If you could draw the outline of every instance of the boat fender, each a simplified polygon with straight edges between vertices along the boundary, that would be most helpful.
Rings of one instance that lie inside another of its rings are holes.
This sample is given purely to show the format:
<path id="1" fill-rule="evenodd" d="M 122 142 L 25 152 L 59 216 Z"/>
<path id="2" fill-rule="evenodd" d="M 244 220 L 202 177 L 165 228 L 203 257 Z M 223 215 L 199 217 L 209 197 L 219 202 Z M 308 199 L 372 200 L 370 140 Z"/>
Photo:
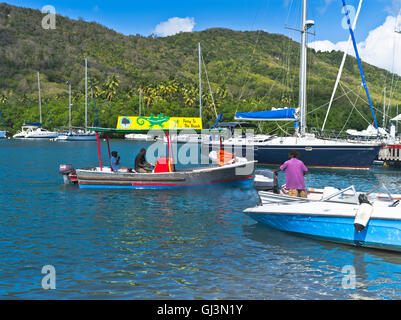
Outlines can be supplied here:
<path id="1" fill-rule="evenodd" d="M 372 205 L 365 194 L 361 194 L 358 199 L 359 199 L 360 206 L 359 207 L 355 217 L 354 224 L 355 230 L 359 233 L 365 228 L 369 221 L 373 213 L 373 207 Z"/>

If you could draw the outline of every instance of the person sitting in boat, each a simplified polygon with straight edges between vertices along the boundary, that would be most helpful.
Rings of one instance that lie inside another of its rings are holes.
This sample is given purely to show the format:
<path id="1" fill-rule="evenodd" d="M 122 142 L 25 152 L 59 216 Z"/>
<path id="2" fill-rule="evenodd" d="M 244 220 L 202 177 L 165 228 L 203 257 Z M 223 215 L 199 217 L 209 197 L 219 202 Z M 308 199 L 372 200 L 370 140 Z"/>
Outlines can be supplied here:
<path id="1" fill-rule="evenodd" d="M 289 160 L 284 163 L 279 169 L 272 171 L 276 173 L 281 170 L 286 172 L 286 189 L 289 190 L 288 196 L 307 198 L 307 193 L 305 184 L 304 175 L 308 172 L 307 168 L 301 160 L 299 160 L 300 154 L 296 151 L 293 150 L 289 152 Z"/>
<path id="2" fill-rule="evenodd" d="M 117 172 L 121 169 L 120 161 L 120 157 L 118 156 L 118 152 L 114 151 L 111 152 L 111 157 L 110 162 L 112 171 Z"/>
<path id="3" fill-rule="evenodd" d="M 128 168 L 122 167 L 120 163 L 120 156 L 118 156 L 118 152 L 114 151 L 111 152 L 111 157 L 110 161 L 111 165 L 111 168 L 113 172 L 132 172 L 132 169 Z"/>
<path id="4" fill-rule="evenodd" d="M 145 157 L 146 153 L 146 149 L 142 148 L 137 156 L 136 155 L 135 162 L 135 171 L 139 173 L 150 173 L 153 171 L 152 166 L 149 162 L 146 161 Z"/>

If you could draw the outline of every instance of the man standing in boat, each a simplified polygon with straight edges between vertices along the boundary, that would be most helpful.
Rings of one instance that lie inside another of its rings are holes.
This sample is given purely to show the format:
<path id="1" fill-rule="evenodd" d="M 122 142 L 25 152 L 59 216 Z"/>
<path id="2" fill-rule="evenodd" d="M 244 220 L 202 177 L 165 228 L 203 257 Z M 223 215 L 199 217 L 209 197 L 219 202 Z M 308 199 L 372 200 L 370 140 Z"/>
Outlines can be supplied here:
<path id="1" fill-rule="evenodd" d="M 307 198 L 307 193 L 305 183 L 304 176 L 308 171 L 308 170 L 302 161 L 298 159 L 301 155 L 296 151 L 293 150 L 289 152 L 289 160 L 284 163 L 279 169 L 272 171 L 276 173 L 281 170 L 286 172 L 286 189 L 289 190 L 288 196 Z"/>
<path id="2" fill-rule="evenodd" d="M 136 155 L 135 162 L 135 171 L 138 173 L 150 173 L 154 170 L 152 170 L 152 165 L 148 162 L 146 161 L 145 157 L 146 153 L 146 149 L 142 148 L 137 156 Z"/>

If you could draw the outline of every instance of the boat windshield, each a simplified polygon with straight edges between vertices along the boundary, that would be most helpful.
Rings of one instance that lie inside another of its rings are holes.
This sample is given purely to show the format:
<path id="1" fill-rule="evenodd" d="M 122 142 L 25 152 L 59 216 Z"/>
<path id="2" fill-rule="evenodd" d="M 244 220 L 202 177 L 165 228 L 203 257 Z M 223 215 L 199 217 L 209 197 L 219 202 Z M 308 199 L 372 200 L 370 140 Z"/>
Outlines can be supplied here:
<path id="1" fill-rule="evenodd" d="M 346 188 L 341 190 L 335 191 L 327 196 L 323 196 L 322 200 L 320 201 L 329 202 L 337 202 L 355 204 L 359 204 L 358 195 L 354 187 L 355 186 L 350 186 Z"/>
<path id="2" fill-rule="evenodd" d="M 384 183 L 381 183 L 367 193 L 369 200 L 376 200 L 385 201 L 394 202 L 394 199 L 391 193 L 388 188 Z M 381 190 L 385 191 L 382 193 L 378 193 L 376 192 L 380 190 Z"/>

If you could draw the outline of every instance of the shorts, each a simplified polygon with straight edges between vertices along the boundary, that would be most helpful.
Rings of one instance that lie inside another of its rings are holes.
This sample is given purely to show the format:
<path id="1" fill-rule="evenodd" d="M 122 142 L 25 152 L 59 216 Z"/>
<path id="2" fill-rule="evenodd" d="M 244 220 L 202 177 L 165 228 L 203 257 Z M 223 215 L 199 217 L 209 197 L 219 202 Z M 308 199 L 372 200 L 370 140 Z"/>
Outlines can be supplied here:
<path id="1" fill-rule="evenodd" d="M 306 190 L 302 189 L 301 190 L 293 189 L 289 189 L 288 194 L 290 196 L 294 197 L 307 198 L 307 194 Z"/>

